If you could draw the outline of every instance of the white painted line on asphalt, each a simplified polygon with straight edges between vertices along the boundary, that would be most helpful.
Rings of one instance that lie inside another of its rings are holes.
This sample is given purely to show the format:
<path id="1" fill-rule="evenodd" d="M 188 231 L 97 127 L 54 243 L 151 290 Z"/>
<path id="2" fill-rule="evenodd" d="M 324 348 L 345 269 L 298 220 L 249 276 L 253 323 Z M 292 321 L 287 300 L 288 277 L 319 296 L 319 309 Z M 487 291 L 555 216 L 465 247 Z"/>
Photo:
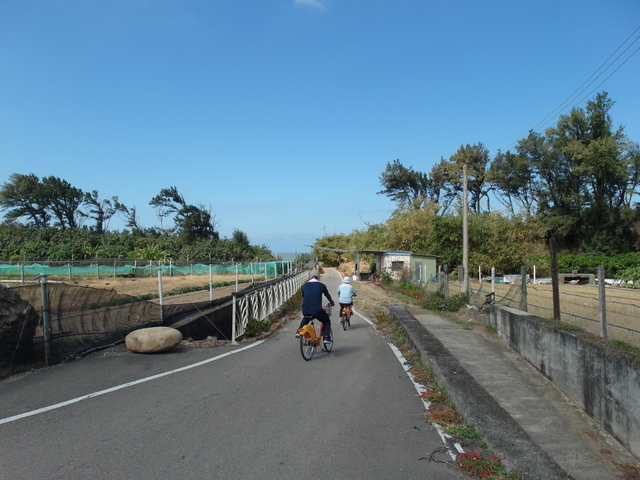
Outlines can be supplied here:
<path id="1" fill-rule="evenodd" d="M 353 313 L 357 315 L 361 318 L 367 322 L 373 327 L 375 328 L 375 323 L 366 317 L 362 315 L 353 308 Z"/>
<path id="2" fill-rule="evenodd" d="M 402 366 L 406 374 L 414 386 L 427 412 L 431 404 L 421 395 L 427 391 L 420 383 L 416 382 L 414 375 L 411 373 L 410 368 L 402 354 L 402 353 L 392 342 L 387 342 L 397 359 Z M 463 453 L 464 451 L 460 444 L 452 442 L 444 432 L 444 430 L 439 424 L 431 423 L 434 427 L 439 435 L 451 458 L 455 461 L 459 453 Z M 354 308 L 354 313 L 369 323 L 375 329 L 375 323 L 366 317 L 358 313 Z M 449 445 L 453 444 L 457 452 L 453 451 Z"/>
<path id="3" fill-rule="evenodd" d="M 410 371 L 410 367 L 407 363 L 400 350 L 393 344 L 388 342 L 389 346 L 402 366 L 405 372 L 413 384 L 424 405 L 426 411 L 428 411 L 431 404 L 421 395 L 427 391 L 420 383 L 416 382 L 414 375 Z M 432 423 L 434 427 L 439 435 L 451 458 L 455 461 L 459 453 L 463 453 L 462 447 L 457 443 L 453 443 L 449 437 L 445 434 L 443 427 L 438 424 Z M 450 447 L 452 443 L 458 452 L 453 452 Z"/>
<path id="4" fill-rule="evenodd" d="M 10 417 L 0 419 L 0 424 L 12 422 L 17 420 L 53 410 L 85 400 L 116 391 L 153 380 L 176 373 L 191 369 L 209 363 L 254 347 L 264 342 L 264 340 L 259 340 L 254 343 L 238 349 L 227 352 L 218 356 L 189 365 L 134 381 L 82 396 L 52 405 Z"/>

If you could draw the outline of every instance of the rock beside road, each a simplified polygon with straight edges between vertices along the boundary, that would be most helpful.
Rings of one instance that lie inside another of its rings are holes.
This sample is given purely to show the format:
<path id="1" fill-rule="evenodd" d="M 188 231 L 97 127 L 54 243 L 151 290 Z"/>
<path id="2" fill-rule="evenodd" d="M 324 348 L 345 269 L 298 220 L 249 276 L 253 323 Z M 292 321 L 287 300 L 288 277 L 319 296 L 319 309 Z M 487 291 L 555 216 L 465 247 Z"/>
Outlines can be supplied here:
<path id="1" fill-rule="evenodd" d="M 179 330 L 169 327 L 150 327 L 136 330 L 128 334 L 125 338 L 125 345 L 131 351 L 137 353 L 157 353 L 169 350 L 179 345 L 183 338 L 182 334 Z"/>

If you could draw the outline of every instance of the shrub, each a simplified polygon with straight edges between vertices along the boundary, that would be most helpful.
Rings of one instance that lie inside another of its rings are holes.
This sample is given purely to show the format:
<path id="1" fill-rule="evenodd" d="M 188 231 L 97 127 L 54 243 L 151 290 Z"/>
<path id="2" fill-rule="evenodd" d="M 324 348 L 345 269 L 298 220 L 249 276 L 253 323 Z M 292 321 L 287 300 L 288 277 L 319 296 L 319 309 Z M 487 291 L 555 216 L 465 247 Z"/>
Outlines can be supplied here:
<path id="1" fill-rule="evenodd" d="M 393 280 L 389 273 L 385 272 L 384 271 L 381 275 L 380 284 L 383 286 L 389 286 L 393 285 Z"/>
<path id="2" fill-rule="evenodd" d="M 440 293 L 431 293 L 431 294 L 422 301 L 422 307 L 428 310 L 435 311 L 442 311 L 457 312 L 462 307 L 468 303 L 469 299 L 467 295 L 461 294 L 457 294 L 447 299 Z"/>
<path id="3" fill-rule="evenodd" d="M 269 330 L 271 323 L 267 321 L 261 321 L 251 318 L 246 327 L 245 328 L 244 337 L 254 337 L 259 335 L 264 332 Z"/>

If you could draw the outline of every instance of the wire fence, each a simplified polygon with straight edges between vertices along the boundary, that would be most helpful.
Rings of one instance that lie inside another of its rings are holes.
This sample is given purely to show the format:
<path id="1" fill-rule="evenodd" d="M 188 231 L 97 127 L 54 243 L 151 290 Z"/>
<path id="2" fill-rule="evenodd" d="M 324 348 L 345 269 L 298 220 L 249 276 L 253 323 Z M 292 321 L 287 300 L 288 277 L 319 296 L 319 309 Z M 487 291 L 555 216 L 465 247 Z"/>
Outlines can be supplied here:
<path id="1" fill-rule="evenodd" d="M 212 268 L 194 269 L 192 283 L 198 291 L 189 293 L 178 290 L 176 295 L 163 300 L 162 267 L 155 266 L 154 278 L 119 279 L 129 287 L 144 291 L 143 295 L 120 293 L 110 287 L 117 283 L 112 279 L 102 283 L 110 288 L 95 288 L 62 281 L 49 281 L 48 275 L 40 275 L 37 282 L 15 283 L 9 287 L 5 280 L 0 280 L 0 378 L 34 367 L 58 363 L 85 353 L 121 342 L 128 333 L 138 328 L 162 325 L 172 326 L 190 319 L 210 315 L 206 320 L 216 332 L 206 334 L 230 339 L 232 327 L 231 295 L 213 300 Z M 290 275 L 288 262 L 270 262 L 248 265 L 242 270 L 235 264 L 218 276 L 232 281 L 221 283 L 234 291 L 240 291 L 239 282 L 249 289 L 255 289 L 264 284 L 271 284 Z M 190 274 L 192 266 L 187 266 L 182 275 Z"/>
<path id="2" fill-rule="evenodd" d="M 640 290 L 620 286 L 606 285 L 604 298 L 600 297 L 599 287 L 595 285 L 560 284 L 559 291 L 560 321 L 578 327 L 591 334 L 601 336 L 602 331 L 600 318 L 603 311 L 606 319 L 606 337 L 610 340 L 619 340 L 640 347 Z M 479 308 L 486 306 L 491 301 L 513 308 L 522 310 L 545 319 L 553 319 L 554 314 L 552 285 L 525 282 L 524 287 L 520 278 L 508 284 L 500 283 L 493 283 L 489 281 L 471 281 L 469 285 L 469 304 Z M 454 295 L 462 292 L 461 281 L 450 281 L 444 274 L 421 285 L 428 291 Z"/>

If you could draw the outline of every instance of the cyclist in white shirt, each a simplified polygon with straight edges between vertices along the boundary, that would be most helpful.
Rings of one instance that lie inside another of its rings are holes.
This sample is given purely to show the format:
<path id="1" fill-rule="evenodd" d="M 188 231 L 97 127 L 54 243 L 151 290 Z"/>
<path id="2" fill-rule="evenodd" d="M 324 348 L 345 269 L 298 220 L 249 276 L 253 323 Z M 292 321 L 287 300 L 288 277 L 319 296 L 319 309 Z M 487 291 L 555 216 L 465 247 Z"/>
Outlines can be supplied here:
<path id="1" fill-rule="evenodd" d="M 351 281 L 349 277 L 345 276 L 342 284 L 338 287 L 337 292 L 339 294 L 340 314 L 341 318 L 345 317 L 344 316 L 345 308 L 351 309 L 353 305 L 353 297 L 357 296 L 356 292 L 354 288 L 350 283 Z"/>

